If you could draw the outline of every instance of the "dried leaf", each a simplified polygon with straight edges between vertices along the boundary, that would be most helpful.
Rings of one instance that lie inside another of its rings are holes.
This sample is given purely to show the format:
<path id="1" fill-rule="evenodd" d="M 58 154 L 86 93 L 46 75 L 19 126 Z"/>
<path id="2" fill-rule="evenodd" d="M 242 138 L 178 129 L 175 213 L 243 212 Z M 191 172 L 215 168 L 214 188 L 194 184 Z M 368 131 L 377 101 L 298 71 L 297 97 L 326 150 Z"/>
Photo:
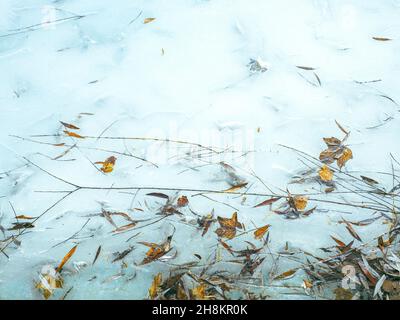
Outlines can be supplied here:
<path id="1" fill-rule="evenodd" d="M 102 168 L 100 168 L 101 171 L 105 173 L 109 173 L 113 171 L 117 158 L 113 156 L 112 156 L 108 158 L 103 162 L 95 162 L 95 164 L 101 164 L 102 166 Z"/>
<path id="2" fill-rule="evenodd" d="M 305 209 L 307 205 L 308 201 L 308 197 L 302 196 L 297 196 L 293 198 L 294 205 L 296 209 L 300 211 Z"/>
<path id="3" fill-rule="evenodd" d="M 289 270 L 281 274 L 274 278 L 274 280 L 282 280 L 287 278 L 295 274 L 297 270 L 296 269 L 293 269 Z"/>
<path id="4" fill-rule="evenodd" d="M 32 223 L 28 222 L 16 222 L 18 223 L 13 223 L 13 227 L 6 229 L 10 231 L 23 229 L 30 228 L 34 228 L 34 225 Z"/>
<path id="5" fill-rule="evenodd" d="M 346 228 L 353 237 L 359 241 L 362 242 L 361 238 L 360 237 L 356 232 L 351 225 L 351 224 L 344 220 L 344 221 L 346 224 Z"/>
<path id="6" fill-rule="evenodd" d="M 149 23 L 155 20 L 157 18 L 145 18 L 143 22 L 145 24 Z"/>
<path id="7" fill-rule="evenodd" d="M 360 176 L 365 183 L 366 181 L 366 183 L 371 185 L 378 184 L 380 183 L 375 180 L 371 178 L 364 176 Z"/>
<path id="8" fill-rule="evenodd" d="M 32 217 L 23 215 L 19 215 L 15 217 L 17 218 L 15 219 L 21 219 L 32 220 L 36 219 L 36 217 Z"/>
<path id="9" fill-rule="evenodd" d="M 269 225 L 266 225 L 257 229 L 256 231 L 255 229 L 254 235 L 255 239 L 261 239 L 266 233 L 271 225 L 267 224 Z"/>
<path id="10" fill-rule="evenodd" d="M 345 165 L 348 160 L 353 159 L 353 155 L 352 150 L 346 147 L 343 151 L 342 155 L 337 159 L 337 165 L 341 168 Z"/>
<path id="11" fill-rule="evenodd" d="M 316 69 L 312 67 L 302 66 L 296 66 L 297 68 L 309 71 L 315 70 Z"/>
<path id="12" fill-rule="evenodd" d="M 100 254 L 101 250 L 101 245 L 100 245 L 97 250 L 95 256 L 94 261 L 93 259 L 92 265 L 94 265 L 98 258 Z"/>
<path id="13" fill-rule="evenodd" d="M 160 286 L 162 282 L 162 275 L 163 274 L 159 273 L 154 277 L 152 284 L 148 290 L 150 299 L 155 299 L 157 296 L 159 292 Z"/>
<path id="14" fill-rule="evenodd" d="M 324 141 L 328 147 L 336 147 L 340 146 L 341 142 L 341 140 L 338 140 L 340 139 L 333 137 L 329 137 L 331 138 L 323 138 Z"/>
<path id="15" fill-rule="evenodd" d="M 182 196 L 178 198 L 177 202 L 177 206 L 179 207 L 183 207 L 189 204 L 187 203 L 189 202 L 187 197 L 186 196 Z"/>
<path id="16" fill-rule="evenodd" d="M 346 244 L 338 239 L 332 236 L 331 237 L 339 246 L 340 247 L 346 247 Z"/>
<path id="17" fill-rule="evenodd" d="M 224 192 L 228 193 L 237 191 L 238 190 L 246 186 L 249 183 L 245 182 L 247 183 L 242 183 L 234 186 L 230 188 L 223 191 Z"/>
<path id="18" fill-rule="evenodd" d="M 65 127 L 69 129 L 79 130 L 80 128 L 74 125 L 60 121 L 61 124 Z"/>
<path id="19" fill-rule="evenodd" d="M 333 173 L 329 168 L 328 166 L 324 165 L 319 171 L 319 176 L 321 180 L 325 182 L 332 181 L 333 177 Z"/>
<path id="20" fill-rule="evenodd" d="M 65 130 L 63 132 L 67 135 L 71 137 L 82 139 L 84 139 L 84 137 L 76 133 Z"/>
<path id="21" fill-rule="evenodd" d="M 169 196 L 165 194 L 161 193 L 149 193 L 145 195 L 150 196 L 166 199 L 169 199 Z"/>
<path id="22" fill-rule="evenodd" d="M 202 284 L 196 287 L 191 290 L 191 294 L 192 298 L 196 299 L 197 300 L 203 300 L 205 299 L 206 289 L 206 285 L 204 284 Z"/>
<path id="23" fill-rule="evenodd" d="M 136 226 L 137 223 L 136 222 L 132 222 L 132 223 L 127 224 L 117 228 L 114 230 L 112 231 L 115 233 L 125 231 L 130 229 Z"/>
<path id="24" fill-rule="evenodd" d="M 340 125 L 336 119 L 335 122 L 338 127 L 344 134 L 348 135 L 350 133 L 348 131 L 343 128 L 344 127 Z"/>
<path id="25" fill-rule="evenodd" d="M 279 200 L 281 198 L 270 198 L 272 199 L 268 199 L 260 203 L 253 207 L 253 208 L 257 208 L 263 206 L 269 205 Z"/>
<path id="26" fill-rule="evenodd" d="M 60 273 L 64 265 L 65 265 L 75 252 L 77 248 L 77 245 L 75 245 L 64 257 L 59 265 L 56 270 L 59 274 Z"/>
<path id="27" fill-rule="evenodd" d="M 377 41 L 391 41 L 392 39 L 384 37 L 373 37 L 371 38 Z"/>

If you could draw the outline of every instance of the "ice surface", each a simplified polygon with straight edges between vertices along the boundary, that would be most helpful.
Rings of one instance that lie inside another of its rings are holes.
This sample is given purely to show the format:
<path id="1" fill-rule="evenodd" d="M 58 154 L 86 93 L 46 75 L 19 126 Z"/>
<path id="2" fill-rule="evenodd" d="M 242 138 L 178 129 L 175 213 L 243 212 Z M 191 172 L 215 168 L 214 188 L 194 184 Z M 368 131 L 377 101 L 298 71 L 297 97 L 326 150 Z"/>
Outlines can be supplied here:
<path id="1" fill-rule="evenodd" d="M 251 184 L 250 193 L 270 193 L 252 172 L 274 191 L 311 192 L 321 191 L 318 185 L 287 185 L 293 175 L 306 168 L 295 153 L 280 146 L 287 145 L 316 156 L 324 147 L 321 137 L 342 136 L 334 119 L 351 131 L 349 141 L 355 157 L 344 169 L 355 174 L 362 172 L 391 172 L 389 153 L 400 159 L 399 123 L 400 29 L 400 1 L 340 0 L 285 0 L 195 0 L 89 1 L 1 0 L 0 8 L 0 225 L 8 229 L 15 220 L 11 204 L 18 215 L 38 216 L 65 194 L 37 191 L 65 191 L 73 188 L 25 161 L 23 156 L 59 178 L 81 186 L 114 187 L 130 186 L 222 190 L 229 189 L 228 179 L 218 162 L 225 161 Z M 141 191 L 136 196 L 115 190 L 81 190 L 66 198 L 35 222 L 35 227 L 19 237 L 20 245 L 11 244 L 0 257 L 0 299 L 41 299 L 33 283 L 42 267 L 50 263 L 56 265 L 74 244 L 79 243 L 77 251 L 67 267 L 71 274 L 65 277 L 65 289 L 53 297 L 59 299 L 70 287 L 69 299 L 145 299 L 154 274 L 168 271 L 170 266 L 159 262 L 137 267 L 148 249 L 137 241 L 162 242 L 177 227 L 173 240 L 179 256 L 170 261 L 177 264 L 194 260 L 194 252 L 206 258 L 215 242 L 214 227 L 205 238 L 189 221 L 197 217 L 185 209 L 185 217 L 171 217 L 148 227 L 117 235 L 112 233 L 113 227 L 102 217 L 90 215 L 101 212 L 102 206 L 110 210 L 127 212 L 136 220 L 153 218 L 162 199 L 145 196 L 148 191 Z M 304 219 L 287 220 L 269 211 L 267 207 L 251 208 L 266 198 L 207 194 L 213 201 L 193 192 L 180 192 L 189 196 L 190 209 L 204 216 L 214 209 L 216 215 L 228 217 L 236 210 L 240 220 L 249 228 L 270 224 L 271 249 L 278 251 L 287 244 L 311 252 L 332 244 L 329 234 L 350 241 L 351 237 L 338 221 L 345 213 L 333 205 L 318 204 L 319 211 Z M 60 120 L 81 127 L 79 134 L 96 137 L 151 137 L 186 141 L 230 150 L 212 158 L 203 149 L 201 159 L 188 155 L 189 147 L 183 144 L 136 140 L 76 139 L 64 136 Z M 117 158 L 115 171 L 103 175 L 93 164 L 114 154 Z M 21 140 L 14 135 L 42 142 L 79 145 L 59 160 L 52 160 L 68 148 Z M 367 240 L 376 236 L 386 226 L 375 224 L 358 231 Z M 131 244 L 135 249 L 125 258 L 126 268 L 119 262 L 112 263 L 114 253 L 127 249 Z M 250 59 L 260 61 L 266 72 L 250 72 Z M 370 212 L 347 209 L 353 219 L 370 217 Z M 376 174 L 372 177 L 390 185 L 392 177 Z M 100 244 L 103 250 L 95 266 L 90 265 Z M 272 287 L 266 291 L 271 297 L 286 298 Z M 268 261 L 258 271 L 267 278 L 270 265 Z M 293 262 L 282 260 L 281 272 L 293 266 Z M 88 266 L 77 271 L 72 263 L 87 262 Z M 76 239 L 67 240 L 89 220 Z M 393 41 L 376 41 L 371 37 L 388 37 Z M 149 160 L 158 166 L 133 158 L 129 154 Z M 238 267 L 227 264 L 226 269 L 236 273 Z M 302 275 L 298 274 L 291 282 L 301 283 Z M 157 18 L 149 24 L 142 23 L 148 17 Z M 243 245 L 243 241 L 234 239 L 232 245 Z M 32 138 L 31 135 L 62 135 Z M 296 66 L 312 67 L 316 70 L 304 70 Z M 162 191 L 174 197 L 175 191 Z M 6 236 L 19 233 L 6 231 Z M 120 226 L 125 222 L 114 218 Z"/>

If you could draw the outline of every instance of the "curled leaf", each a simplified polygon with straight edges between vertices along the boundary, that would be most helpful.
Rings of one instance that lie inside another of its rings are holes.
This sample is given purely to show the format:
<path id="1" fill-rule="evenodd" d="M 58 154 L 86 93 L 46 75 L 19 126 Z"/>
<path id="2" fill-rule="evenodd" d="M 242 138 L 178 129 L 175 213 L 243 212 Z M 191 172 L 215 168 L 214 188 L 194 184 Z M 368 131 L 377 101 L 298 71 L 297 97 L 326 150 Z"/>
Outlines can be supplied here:
<path id="1" fill-rule="evenodd" d="M 353 154 L 351 150 L 352 149 L 346 148 L 345 147 L 342 154 L 337 160 L 337 164 L 341 169 L 346 163 L 346 162 L 353 158 Z"/>
<path id="2" fill-rule="evenodd" d="M 117 158 L 113 156 L 112 156 L 108 158 L 103 162 L 95 162 L 95 164 L 101 164 L 102 166 L 100 169 L 101 171 L 105 173 L 109 173 L 113 171 Z"/>

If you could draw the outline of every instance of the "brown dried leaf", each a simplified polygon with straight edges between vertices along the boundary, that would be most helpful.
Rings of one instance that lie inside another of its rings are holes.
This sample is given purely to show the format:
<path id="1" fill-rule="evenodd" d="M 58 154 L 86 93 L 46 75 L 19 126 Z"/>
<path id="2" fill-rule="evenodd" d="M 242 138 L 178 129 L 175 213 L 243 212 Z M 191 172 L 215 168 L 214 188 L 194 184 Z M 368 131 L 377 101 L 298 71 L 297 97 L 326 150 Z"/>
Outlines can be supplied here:
<path id="1" fill-rule="evenodd" d="M 147 24 L 154 21 L 156 18 L 145 18 L 143 22 L 145 24 Z"/>
<path id="2" fill-rule="evenodd" d="M 36 219 L 36 217 L 32 217 L 23 215 L 19 215 L 15 217 L 17 218 L 15 219 L 22 219 L 31 220 Z"/>
<path id="3" fill-rule="evenodd" d="M 338 239 L 332 236 L 331 237 L 339 246 L 340 247 L 346 247 L 346 244 Z"/>
<path id="4" fill-rule="evenodd" d="M 60 121 L 61 124 L 65 127 L 69 129 L 79 130 L 80 128 L 72 124 L 67 123 Z"/>
<path id="5" fill-rule="evenodd" d="M 324 141 L 328 147 L 336 147 L 340 146 L 341 142 L 341 140 L 338 140 L 340 139 L 333 137 L 329 137 L 331 138 L 323 138 Z"/>
<path id="6" fill-rule="evenodd" d="M 272 199 L 268 199 L 260 203 L 253 207 L 253 208 L 257 208 L 263 206 L 269 205 L 279 200 L 281 198 L 270 198 Z"/>
<path id="7" fill-rule="evenodd" d="M 149 193 L 145 195 L 150 196 L 166 199 L 169 199 L 169 196 L 165 194 L 161 193 Z"/>
<path id="8" fill-rule="evenodd" d="M 391 41 L 392 39 L 384 37 L 373 37 L 371 38 L 377 41 Z"/>
<path id="9" fill-rule="evenodd" d="M 183 207 L 187 205 L 188 205 L 189 202 L 187 197 L 186 196 L 182 196 L 178 198 L 177 202 L 177 206 L 179 207 Z"/>

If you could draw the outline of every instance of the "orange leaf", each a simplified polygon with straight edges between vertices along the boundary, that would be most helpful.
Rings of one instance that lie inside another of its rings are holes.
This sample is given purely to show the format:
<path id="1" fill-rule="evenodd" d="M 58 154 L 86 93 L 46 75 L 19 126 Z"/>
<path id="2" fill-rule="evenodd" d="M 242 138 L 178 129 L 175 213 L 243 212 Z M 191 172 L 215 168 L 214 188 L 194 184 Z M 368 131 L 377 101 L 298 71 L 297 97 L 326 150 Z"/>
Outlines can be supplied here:
<path id="1" fill-rule="evenodd" d="M 159 290 L 159 288 L 162 282 L 162 275 L 163 274 L 159 273 L 154 277 L 151 287 L 150 286 L 149 291 L 148 289 L 150 299 L 153 299 L 157 297 Z"/>
<path id="2" fill-rule="evenodd" d="M 224 192 L 228 193 L 237 191 L 238 190 L 246 186 L 248 184 L 247 182 L 245 183 L 239 184 L 223 191 Z"/>
<path id="3" fill-rule="evenodd" d="M 64 265 L 65 265 L 75 252 L 77 247 L 77 245 L 73 247 L 64 257 L 59 265 L 56 270 L 57 272 L 61 272 L 62 269 Z"/>
<path id="4" fill-rule="evenodd" d="M 254 233 L 255 239 L 260 239 L 265 235 L 268 230 L 270 226 L 271 225 L 265 225 L 265 226 L 258 228 Z"/>
<path id="5" fill-rule="evenodd" d="M 274 280 L 282 280 L 287 278 L 295 274 L 297 270 L 293 269 L 289 270 L 285 272 L 274 278 Z"/>
<path id="6" fill-rule="evenodd" d="M 21 219 L 32 220 L 36 218 L 37 217 L 32 217 L 23 215 L 19 215 L 15 217 L 17 218 L 15 219 Z"/>
<path id="7" fill-rule="evenodd" d="M 341 168 L 345 165 L 348 160 L 353 159 L 353 155 L 351 149 L 347 148 L 345 148 L 341 156 L 337 159 L 337 163 L 339 167 L 340 168 Z"/>
<path id="8" fill-rule="evenodd" d="M 84 137 L 76 133 L 65 130 L 64 129 L 64 133 L 71 137 L 80 138 L 80 139 L 84 139 Z"/>

